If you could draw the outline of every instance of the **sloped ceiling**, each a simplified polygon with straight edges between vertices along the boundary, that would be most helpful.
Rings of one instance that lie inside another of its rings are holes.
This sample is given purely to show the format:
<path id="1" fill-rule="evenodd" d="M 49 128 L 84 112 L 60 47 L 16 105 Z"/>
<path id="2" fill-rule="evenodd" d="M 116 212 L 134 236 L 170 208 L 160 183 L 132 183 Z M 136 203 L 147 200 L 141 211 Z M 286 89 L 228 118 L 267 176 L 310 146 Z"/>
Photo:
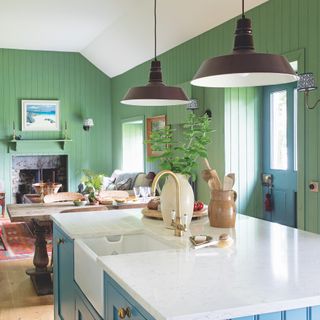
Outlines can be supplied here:
<path id="1" fill-rule="evenodd" d="M 154 57 L 153 30 L 153 0 L 29 0 L 0 0 L 0 47 L 5 48 L 79 52 L 110 77 L 118 75 Z M 158 10 L 158 54 L 162 53 L 220 24 L 240 14 L 241 10 L 241 0 L 157 0 Z M 268 0 L 246 0 L 245 4 L 246 10 L 250 9 L 267 1 Z"/>

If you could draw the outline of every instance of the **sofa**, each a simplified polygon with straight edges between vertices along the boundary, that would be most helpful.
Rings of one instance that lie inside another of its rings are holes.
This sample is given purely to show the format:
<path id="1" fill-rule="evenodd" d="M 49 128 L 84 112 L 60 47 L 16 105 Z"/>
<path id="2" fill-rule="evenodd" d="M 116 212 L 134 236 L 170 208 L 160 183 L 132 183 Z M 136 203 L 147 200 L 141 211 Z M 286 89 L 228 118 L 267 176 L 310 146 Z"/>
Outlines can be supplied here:
<path id="1" fill-rule="evenodd" d="M 125 172 L 117 169 L 115 169 L 110 177 L 104 177 L 102 190 L 123 190 L 127 191 L 130 195 L 134 195 L 133 189 L 134 187 L 145 186 L 150 187 L 152 183 L 155 176 L 154 172 L 145 173 L 141 172 L 133 173 Z"/>

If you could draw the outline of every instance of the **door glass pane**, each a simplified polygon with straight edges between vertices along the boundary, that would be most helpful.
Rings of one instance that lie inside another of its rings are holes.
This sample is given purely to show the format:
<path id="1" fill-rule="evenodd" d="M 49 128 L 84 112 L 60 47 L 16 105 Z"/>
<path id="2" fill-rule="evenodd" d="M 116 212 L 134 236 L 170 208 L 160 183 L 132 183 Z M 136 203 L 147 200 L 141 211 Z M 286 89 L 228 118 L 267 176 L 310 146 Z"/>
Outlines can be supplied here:
<path id="1" fill-rule="evenodd" d="M 297 171 L 298 167 L 298 163 L 297 148 L 298 148 L 297 143 L 297 105 L 298 105 L 297 100 L 297 89 L 294 89 L 293 102 L 294 117 L 293 121 L 294 121 L 293 127 L 294 133 L 294 143 L 293 147 L 294 153 L 294 171 Z"/>
<path id="2" fill-rule="evenodd" d="M 270 158 L 270 165 L 271 169 L 286 170 L 288 169 L 288 159 L 287 136 L 287 92 L 284 90 L 271 93 L 270 98 L 270 151 L 271 149 Z"/>

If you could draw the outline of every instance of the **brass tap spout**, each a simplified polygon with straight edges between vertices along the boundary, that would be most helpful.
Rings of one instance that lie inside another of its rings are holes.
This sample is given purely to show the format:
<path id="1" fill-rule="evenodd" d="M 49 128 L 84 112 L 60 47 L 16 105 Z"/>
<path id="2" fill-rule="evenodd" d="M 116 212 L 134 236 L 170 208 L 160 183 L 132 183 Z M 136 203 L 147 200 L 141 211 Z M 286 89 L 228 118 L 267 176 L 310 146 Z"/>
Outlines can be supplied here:
<path id="1" fill-rule="evenodd" d="M 173 220 L 172 225 L 174 228 L 175 232 L 175 236 L 177 236 L 181 237 L 183 233 L 183 231 L 186 231 L 186 226 L 185 222 L 182 222 L 181 211 L 181 207 L 180 198 L 181 190 L 180 183 L 176 174 L 169 170 L 163 170 L 158 173 L 155 177 L 153 181 L 151 189 L 152 189 L 152 193 L 155 193 L 156 189 L 158 183 L 160 178 L 165 175 L 169 175 L 172 176 L 175 183 L 176 189 L 176 202 L 177 206 L 176 211 L 177 209 L 175 216 L 172 220 Z"/>

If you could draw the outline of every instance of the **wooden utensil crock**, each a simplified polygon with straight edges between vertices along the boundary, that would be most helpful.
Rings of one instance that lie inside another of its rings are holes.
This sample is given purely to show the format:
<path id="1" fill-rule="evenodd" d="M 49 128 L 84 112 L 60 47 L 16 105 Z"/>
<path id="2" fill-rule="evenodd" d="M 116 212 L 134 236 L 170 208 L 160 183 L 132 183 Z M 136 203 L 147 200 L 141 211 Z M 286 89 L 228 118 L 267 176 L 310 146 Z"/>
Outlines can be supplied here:
<path id="1" fill-rule="evenodd" d="M 211 199 L 208 206 L 208 212 L 210 224 L 212 227 L 223 228 L 234 228 L 236 219 L 236 208 L 235 204 L 236 196 L 236 192 L 232 190 L 225 191 L 221 191 L 213 190 L 211 193 Z"/>

